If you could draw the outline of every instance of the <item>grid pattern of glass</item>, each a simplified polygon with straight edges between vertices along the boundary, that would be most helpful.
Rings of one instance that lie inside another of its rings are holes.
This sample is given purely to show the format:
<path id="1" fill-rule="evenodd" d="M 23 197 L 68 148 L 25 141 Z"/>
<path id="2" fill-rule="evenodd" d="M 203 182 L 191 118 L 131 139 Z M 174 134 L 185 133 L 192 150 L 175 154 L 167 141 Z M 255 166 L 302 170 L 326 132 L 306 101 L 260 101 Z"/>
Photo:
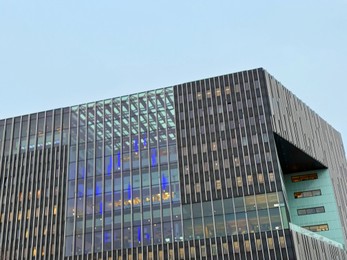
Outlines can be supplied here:
<path id="1" fill-rule="evenodd" d="M 176 135 L 173 88 L 165 88 L 138 94 L 72 107 L 71 121 L 71 133 L 69 157 L 68 184 L 65 239 L 65 255 L 70 256 L 168 243 L 182 239 L 182 232 L 179 177 L 177 163 Z"/>
<path id="2" fill-rule="evenodd" d="M 63 259 L 63 245 L 65 194 L 65 180 L 67 164 L 69 115 L 69 109 L 58 109 L 53 111 L 48 111 L 4 120 L 0 120 L 0 259 L 27 259 L 40 258 Z"/>

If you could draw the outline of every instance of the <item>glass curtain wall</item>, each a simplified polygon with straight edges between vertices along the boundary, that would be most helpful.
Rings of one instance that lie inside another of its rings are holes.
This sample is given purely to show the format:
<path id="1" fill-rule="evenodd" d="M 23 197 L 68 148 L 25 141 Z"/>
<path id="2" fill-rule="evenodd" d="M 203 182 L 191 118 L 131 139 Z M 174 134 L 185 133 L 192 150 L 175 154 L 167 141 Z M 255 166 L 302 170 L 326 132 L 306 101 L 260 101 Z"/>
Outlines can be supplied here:
<path id="1" fill-rule="evenodd" d="M 179 174 L 178 173 L 173 88 L 166 88 L 153 91 L 72 107 L 71 120 L 71 136 L 70 141 L 68 183 L 65 242 L 65 256 L 77 255 L 157 244 L 168 243 L 182 239 Z"/>

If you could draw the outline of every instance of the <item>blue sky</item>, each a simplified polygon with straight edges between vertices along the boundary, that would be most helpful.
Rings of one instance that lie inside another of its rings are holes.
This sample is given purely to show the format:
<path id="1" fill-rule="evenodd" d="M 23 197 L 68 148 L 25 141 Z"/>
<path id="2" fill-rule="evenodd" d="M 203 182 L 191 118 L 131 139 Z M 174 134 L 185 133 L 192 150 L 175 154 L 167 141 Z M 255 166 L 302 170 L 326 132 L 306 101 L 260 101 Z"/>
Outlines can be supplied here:
<path id="1" fill-rule="evenodd" d="M 0 1 L 0 118 L 4 118 L 123 95 L 247 69 L 262 67 L 266 69 L 342 134 L 346 151 L 347 141 L 347 82 L 344 78 L 347 72 L 347 1 L 274 1 L 206 1 L 202 0 L 180 1 L 102 1 L 72 0 L 46 1 Z"/>

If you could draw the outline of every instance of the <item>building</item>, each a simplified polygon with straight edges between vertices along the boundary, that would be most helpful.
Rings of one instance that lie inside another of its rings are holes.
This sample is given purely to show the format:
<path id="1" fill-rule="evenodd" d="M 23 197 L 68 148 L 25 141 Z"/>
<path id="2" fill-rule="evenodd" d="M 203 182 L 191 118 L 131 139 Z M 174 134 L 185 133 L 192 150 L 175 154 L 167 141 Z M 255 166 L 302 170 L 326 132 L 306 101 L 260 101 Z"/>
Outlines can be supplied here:
<path id="1" fill-rule="evenodd" d="M 262 68 L 187 83 L 132 95 L 0 120 L 0 259 L 346 259 L 347 221 L 347 165 L 340 134 Z"/>

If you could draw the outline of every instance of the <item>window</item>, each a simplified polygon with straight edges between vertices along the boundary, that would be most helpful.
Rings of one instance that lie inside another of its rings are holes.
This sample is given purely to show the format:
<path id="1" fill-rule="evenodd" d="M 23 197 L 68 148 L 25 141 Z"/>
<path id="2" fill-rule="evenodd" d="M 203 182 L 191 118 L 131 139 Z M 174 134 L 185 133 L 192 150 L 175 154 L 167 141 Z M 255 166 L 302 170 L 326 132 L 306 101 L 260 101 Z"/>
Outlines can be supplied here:
<path id="1" fill-rule="evenodd" d="M 269 178 L 270 182 L 274 182 L 275 180 L 275 176 L 273 172 L 270 172 L 269 174 Z"/>
<path id="2" fill-rule="evenodd" d="M 316 207 L 300 209 L 297 209 L 297 212 L 299 216 L 302 215 L 307 215 L 311 214 L 324 213 L 325 211 L 325 210 L 324 206 L 319 206 L 321 207 Z"/>
<path id="3" fill-rule="evenodd" d="M 179 248 L 179 255 L 180 259 L 184 259 L 185 253 L 184 252 L 184 248 Z"/>
<path id="4" fill-rule="evenodd" d="M 280 246 L 281 248 L 285 248 L 286 247 L 285 242 L 285 238 L 282 236 L 279 237 Z"/>
<path id="5" fill-rule="evenodd" d="M 216 188 L 217 190 L 221 190 L 221 181 L 220 180 L 216 180 Z"/>
<path id="6" fill-rule="evenodd" d="M 200 193 L 201 191 L 200 185 L 201 184 L 197 183 L 195 185 L 195 192 Z"/>
<path id="7" fill-rule="evenodd" d="M 304 226 L 302 227 L 306 229 L 307 229 L 313 232 L 315 232 L 328 231 L 329 229 L 329 228 L 328 224 L 318 224 L 320 225 Z"/>
<path id="8" fill-rule="evenodd" d="M 259 173 L 258 176 L 258 182 L 260 183 L 264 183 L 264 175 L 261 173 Z"/>
<path id="9" fill-rule="evenodd" d="M 200 251 L 201 256 L 205 256 L 206 258 L 206 248 L 203 244 L 202 246 L 201 244 Z"/>
<path id="10" fill-rule="evenodd" d="M 216 96 L 220 96 L 221 95 L 221 91 L 218 87 L 216 90 Z"/>
<path id="11" fill-rule="evenodd" d="M 239 253 L 240 252 L 240 248 L 239 243 L 238 241 L 234 241 L 233 243 L 234 251 L 235 253 Z"/>
<path id="12" fill-rule="evenodd" d="M 293 176 L 291 177 L 291 181 L 295 183 L 296 182 L 298 182 L 305 181 L 318 179 L 318 177 L 317 173 L 313 173 L 311 174 L 301 175 Z"/>
<path id="13" fill-rule="evenodd" d="M 237 185 L 238 187 L 242 187 L 243 183 L 242 181 L 242 177 L 236 177 Z"/>
<path id="14" fill-rule="evenodd" d="M 191 257 L 195 257 L 195 247 L 190 247 L 190 255 Z"/>
<path id="15" fill-rule="evenodd" d="M 215 245 L 211 245 L 211 252 L 213 256 L 217 255 L 217 246 Z"/>
<path id="16" fill-rule="evenodd" d="M 230 178 L 227 178 L 226 180 L 226 184 L 227 188 L 231 188 L 232 184 L 232 182 Z"/>
<path id="17" fill-rule="evenodd" d="M 229 253 L 228 244 L 229 243 L 223 243 L 222 248 L 223 246 L 223 252 L 224 254 L 228 254 Z"/>
<path id="18" fill-rule="evenodd" d="M 268 237 L 267 239 L 268 243 L 269 250 L 270 249 L 274 249 L 274 245 L 273 238 Z"/>
<path id="19" fill-rule="evenodd" d="M 251 250 L 250 241 L 249 240 L 245 240 L 244 243 L 245 248 L 246 252 L 250 252 Z"/>
<path id="20" fill-rule="evenodd" d="M 253 176 L 251 175 L 247 175 L 247 179 L 248 185 L 252 185 L 253 183 Z"/>
<path id="21" fill-rule="evenodd" d="M 296 199 L 308 197 L 319 196 L 321 195 L 321 190 L 319 189 L 315 190 L 305 191 L 295 192 L 294 193 L 294 198 Z"/>

